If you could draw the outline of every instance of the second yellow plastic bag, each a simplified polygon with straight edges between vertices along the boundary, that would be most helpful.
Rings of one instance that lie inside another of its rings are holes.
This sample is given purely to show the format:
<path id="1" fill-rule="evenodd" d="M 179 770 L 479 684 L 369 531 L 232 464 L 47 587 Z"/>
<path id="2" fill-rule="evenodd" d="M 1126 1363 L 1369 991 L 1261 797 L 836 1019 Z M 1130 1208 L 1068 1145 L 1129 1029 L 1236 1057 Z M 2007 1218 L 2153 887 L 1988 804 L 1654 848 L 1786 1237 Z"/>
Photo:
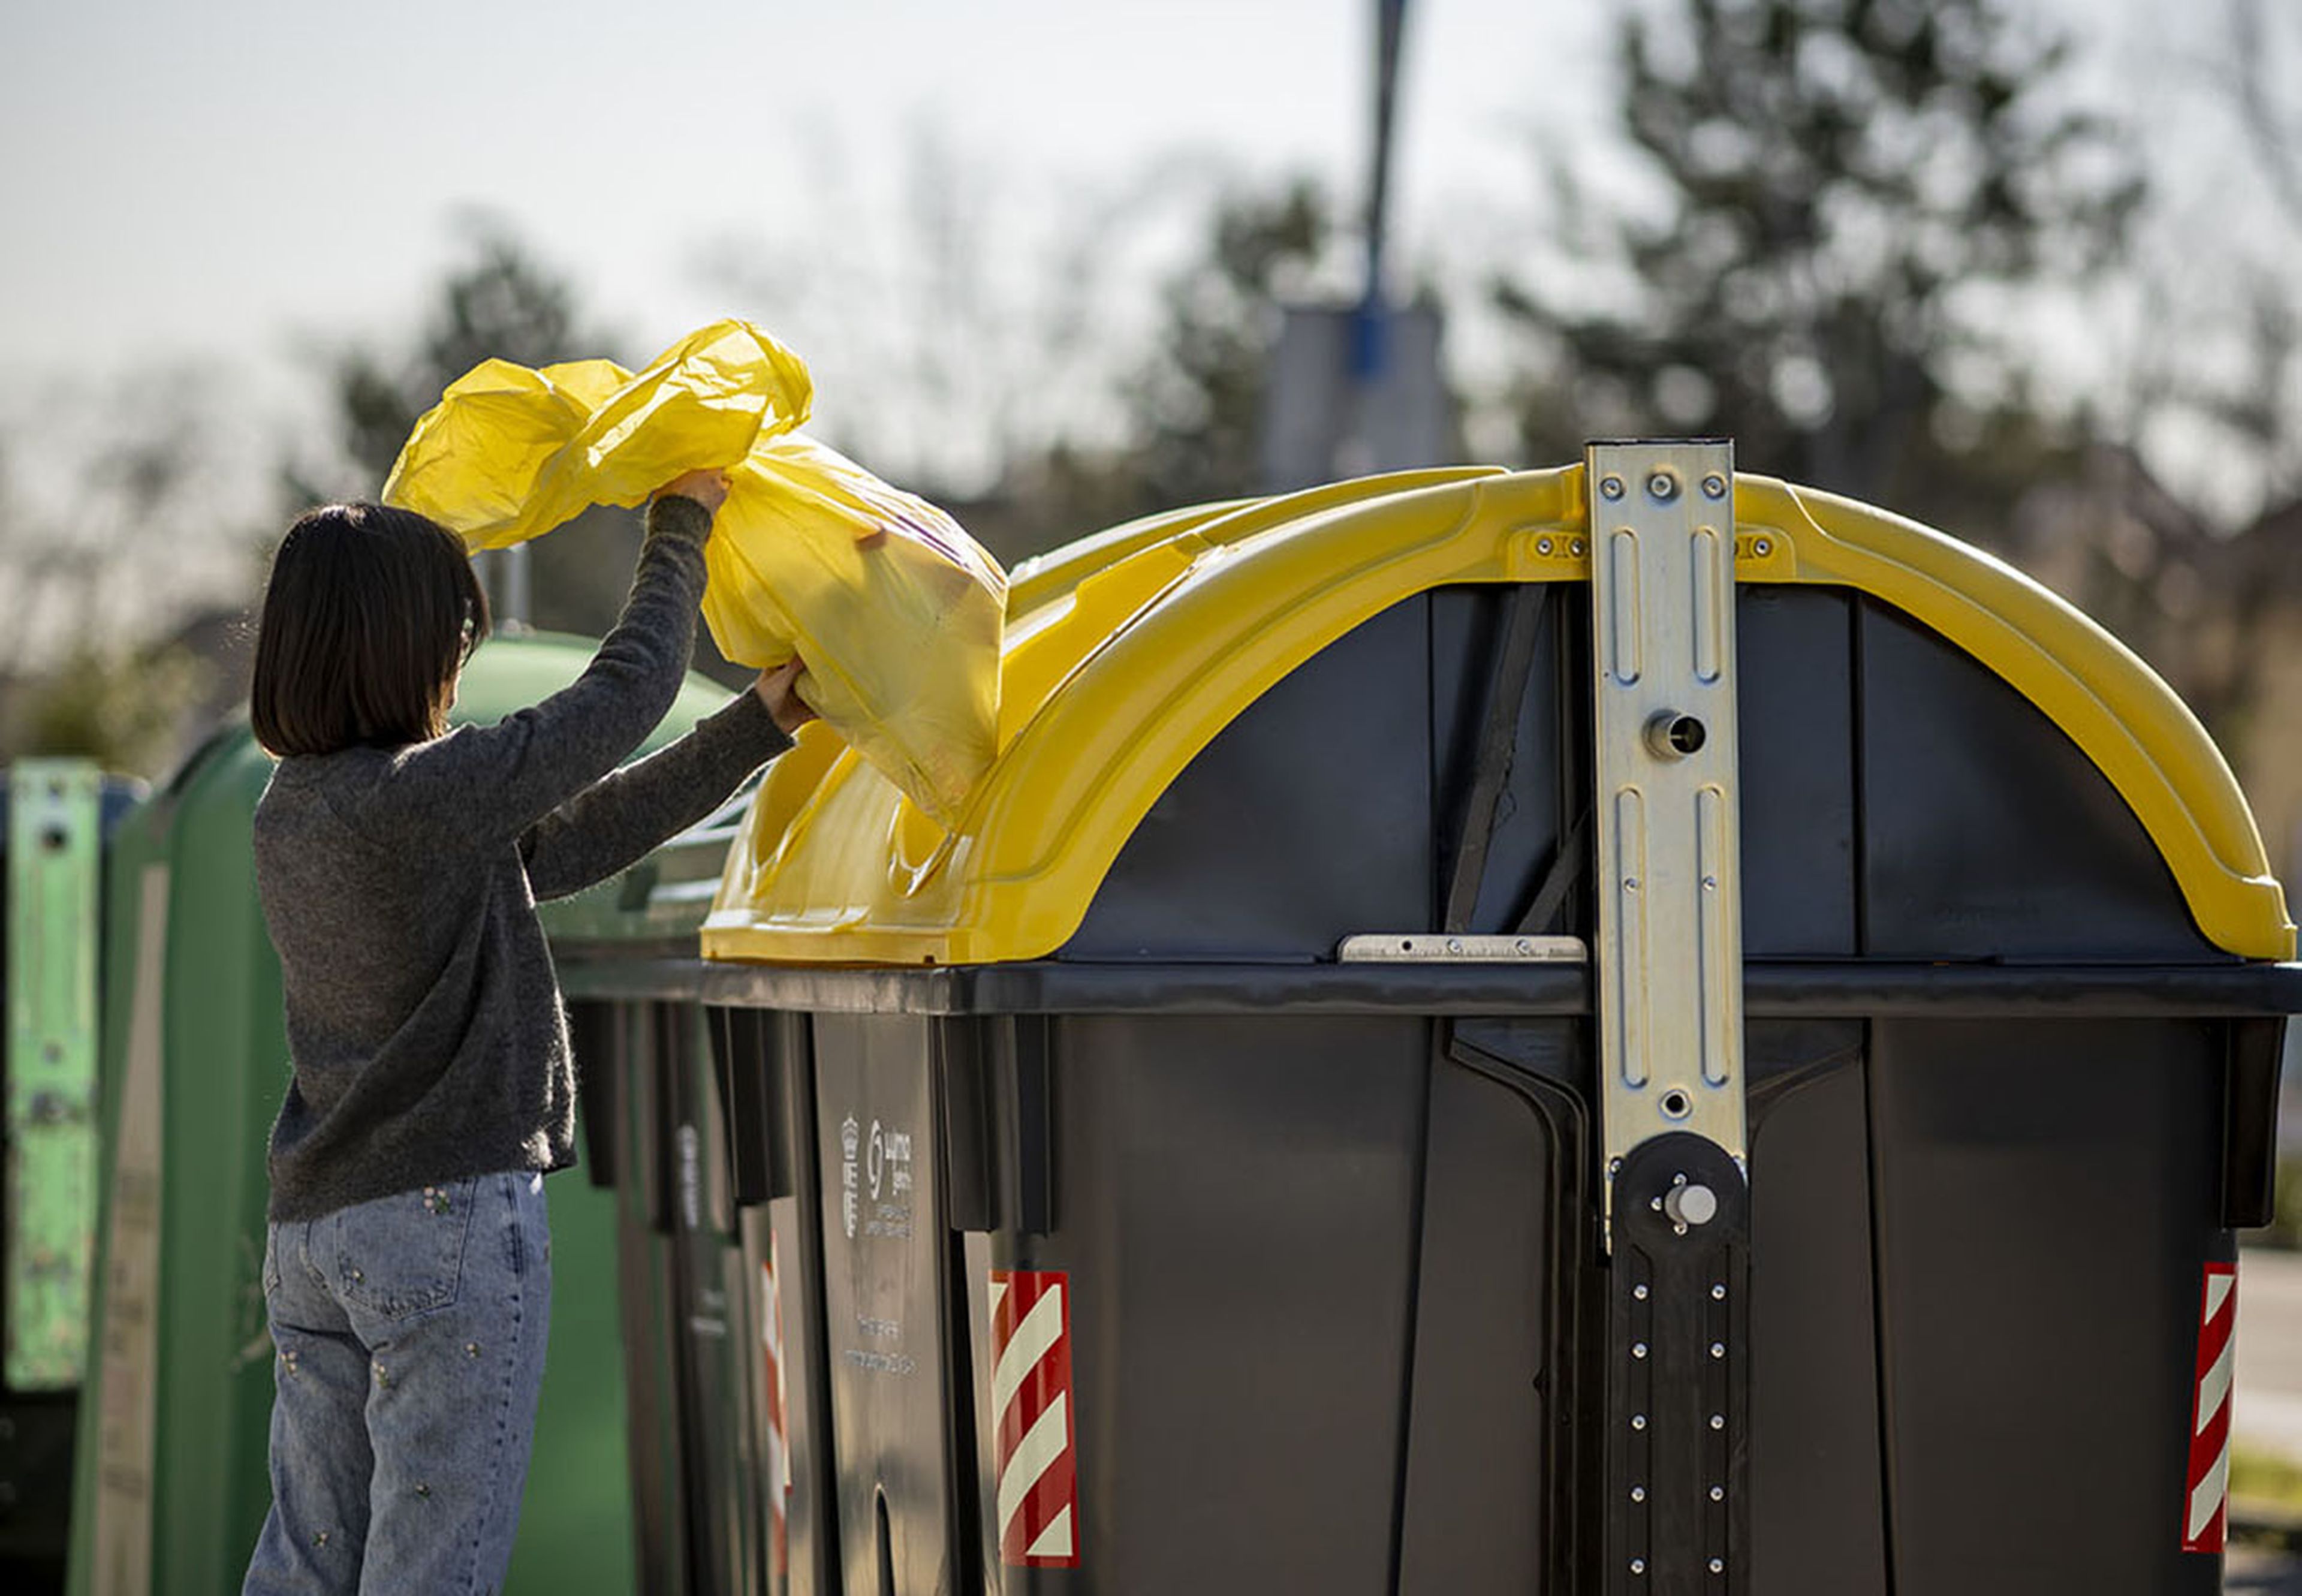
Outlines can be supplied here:
<path id="1" fill-rule="evenodd" d="M 704 617 L 722 652 L 736 663 L 766 668 L 798 654 L 807 665 L 800 691 L 828 724 L 941 825 L 954 827 L 973 785 L 994 757 L 1006 578 L 997 564 L 943 510 L 887 484 L 827 447 L 793 433 L 811 408 L 811 382 L 799 357 L 754 326 L 723 321 L 682 340 L 635 376 L 604 360 L 531 369 L 491 360 L 459 380 L 418 423 L 385 485 L 385 500 L 419 511 L 458 532 L 474 549 L 507 546 L 551 529 L 593 503 L 634 506 L 685 469 L 727 468 L 732 483 L 708 546 Z"/>

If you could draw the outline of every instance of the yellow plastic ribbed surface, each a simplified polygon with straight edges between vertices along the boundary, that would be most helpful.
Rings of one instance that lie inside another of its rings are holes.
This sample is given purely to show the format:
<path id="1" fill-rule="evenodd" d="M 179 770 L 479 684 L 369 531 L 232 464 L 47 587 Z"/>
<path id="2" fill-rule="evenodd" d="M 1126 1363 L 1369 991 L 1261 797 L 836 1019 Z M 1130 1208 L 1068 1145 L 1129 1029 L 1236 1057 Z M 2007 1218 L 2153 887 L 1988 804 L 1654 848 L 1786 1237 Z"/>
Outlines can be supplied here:
<path id="1" fill-rule="evenodd" d="M 956 831 L 946 834 L 817 726 L 771 769 L 729 861 L 702 942 L 710 958 L 916 965 L 1024 960 L 1052 953 L 1075 932 L 1113 859 L 1151 805 L 1197 752 L 1277 680 L 1365 619 L 1415 593 L 1448 584 L 1584 579 L 1587 568 L 1588 506 L 1580 466 L 1549 471 L 1429 470 L 1345 483 L 1284 497 L 1174 512 L 1082 540 L 1015 571 L 1004 659 L 998 757 Z M 2246 803 L 2220 753 L 2179 698 L 2138 659 L 2077 610 L 2010 567 L 1928 528 L 1859 504 L 1759 476 L 1739 476 L 1735 501 L 1740 580 L 1836 584 L 1869 592 L 1939 633 L 2006 680 L 2063 728 L 2122 794 L 2162 853 L 2205 937 L 2227 951 L 2256 960 L 2292 958 L 2296 936 Z"/>

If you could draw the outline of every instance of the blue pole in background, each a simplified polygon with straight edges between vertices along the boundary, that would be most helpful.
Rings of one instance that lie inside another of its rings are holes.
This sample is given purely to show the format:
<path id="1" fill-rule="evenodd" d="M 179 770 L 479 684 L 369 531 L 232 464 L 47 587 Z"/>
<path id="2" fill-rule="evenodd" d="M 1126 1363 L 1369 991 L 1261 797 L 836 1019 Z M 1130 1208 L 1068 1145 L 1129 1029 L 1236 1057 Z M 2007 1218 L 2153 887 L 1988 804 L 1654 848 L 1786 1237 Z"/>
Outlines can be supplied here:
<path id="1" fill-rule="evenodd" d="M 1398 71 L 1407 0 L 1376 0 L 1377 16 L 1375 118 L 1365 220 L 1366 255 L 1365 289 L 1356 321 L 1351 374 L 1357 383 L 1370 383 L 1382 373 L 1387 362 L 1383 282 L 1389 184 Z"/>

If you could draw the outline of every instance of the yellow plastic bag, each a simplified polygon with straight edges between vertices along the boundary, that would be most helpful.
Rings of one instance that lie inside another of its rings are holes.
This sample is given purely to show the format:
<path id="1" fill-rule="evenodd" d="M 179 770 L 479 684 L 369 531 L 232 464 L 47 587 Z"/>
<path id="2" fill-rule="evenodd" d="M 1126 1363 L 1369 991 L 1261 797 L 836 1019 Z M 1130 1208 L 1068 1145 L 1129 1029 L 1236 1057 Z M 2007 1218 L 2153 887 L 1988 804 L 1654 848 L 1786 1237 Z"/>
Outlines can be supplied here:
<path id="1" fill-rule="evenodd" d="M 732 484 L 708 545 L 704 617 L 724 655 L 760 668 L 802 657 L 802 693 L 832 727 L 938 822 L 950 828 L 994 754 L 1005 578 L 998 565 L 941 509 L 884 483 L 831 449 L 793 432 L 810 414 L 812 383 L 801 359 L 756 327 L 728 320 L 692 333 L 636 375 L 601 360 L 532 369 L 490 360 L 458 380 L 417 424 L 384 487 L 385 501 L 416 510 L 457 531 L 473 549 L 503 547 L 544 533 L 593 504 L 634 505 L 685 469 L 728 469 Z"/>

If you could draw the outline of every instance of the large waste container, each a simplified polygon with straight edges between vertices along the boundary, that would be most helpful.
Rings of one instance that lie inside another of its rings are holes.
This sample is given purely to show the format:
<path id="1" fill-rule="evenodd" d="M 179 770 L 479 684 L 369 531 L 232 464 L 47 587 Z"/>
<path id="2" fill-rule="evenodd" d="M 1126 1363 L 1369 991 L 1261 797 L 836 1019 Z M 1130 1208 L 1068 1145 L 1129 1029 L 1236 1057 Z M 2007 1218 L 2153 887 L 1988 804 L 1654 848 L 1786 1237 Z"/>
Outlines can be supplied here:
<path id="1" fill-rule="evenodd" d="M 71 758 L 23 760 L 0 772 L 0 1101 L 5 1104 L 6 1189 L 0 1195 L 0 1586 L 27 1594 L 62 1590 L 68 1534 L 73 1430 L 81 1382 L 95 1214 L 95 1097 L 100 891 L 105 848 L 113 827 L 140 794 L 142 783 L 103 773 L 93 760 Z"/>
<path id="2" fill-rule="evenodd" d="M 770 1587 L 806 1592 L 2206 1592 L 2219 1588 L 2233 1231 L 2266 1207 L 2282 1016 L 2302 1006 L 2292 924 L 2227 767 L 2182 705 L 2137 659 L 2048 592 L 1954 541 L 1872 508 L 1734 471 L 1721 444 L 1617 444 L 1559 472 L 1420 472 L 1144 522 L 1070 547 L 1015 575 L 998 759 L 959 829 L 946 836 L 818 727 L 769 772 L 728 862 L 700 960 L 567 963 L 567 989 L 648 1012 L 703 1001 L 718 1051 L 718 1157 L 774 1238 L 790 1559 Z M 678 1416 L 706 1430 L 763 1421 L 726 1403 Z"/>
<path id="3" fill-rule="evenodd" d="M 214 1592 L 236 1589 L 268 1507 L 267 1434 L 273 1375 L 258 1273 L 264 1247 L 265 1152 L 288 1071 L 278 966 L 261 920 L 251 857 L 251 814 L 273 767 L 242 723 L 223 728 L 118 829 L 109 862 L 102 1075 L 102 1191 L 95 1304 L 79 1424 L 68 1586 L 74 1592 Z M 616 1193 L 574 1175 L 550 1184 L 557 1289 L 525 1511 L 507 1583 L 511 1592 L 630 1589 L 638 1579 L 627 1471 Z M 582 639 L 531 634 L 491 640 L 475 653 L 461 678 L 455 719 L 493 719 L 537 701 L 575 678 L 596 646 Z M 626 882 L 548 907 L 554 930 L 594 945 L 618 925 L 634 930 L 643 952 L 655 930 L 647 906 L 619 910 Z M 651 743 L 668 741 L 725 701 L 726 689 L 692 680 Z M 587 1137 L 595 1131 L 589 1101 L 579 1117 Z"/>
<path id="4" fill-rule="evenodd" d="M 771 1256 L 761 1208 L 739 1203 L 723 1108 L 700 1010 L 693 1005 L 577 1001 L 568 1006 L 583 1097 L 585 1165 L 592 1182 L 616 1188 L 615 1301 L 625 1357 L 630 1491 L 640 1590 L 759 1592 L 780 1553 L 764 1482 L 781 1472 L 769 1456 L 774 1360 L 768 1339 Z M 550 926 L 556 959 L 644 967 L 653 959 L 693 956 L 698 928 L 743 806 L 741 795 L 724 811 L 665 845 L 601 892 L 581 914 L 556 914 Z"/>

